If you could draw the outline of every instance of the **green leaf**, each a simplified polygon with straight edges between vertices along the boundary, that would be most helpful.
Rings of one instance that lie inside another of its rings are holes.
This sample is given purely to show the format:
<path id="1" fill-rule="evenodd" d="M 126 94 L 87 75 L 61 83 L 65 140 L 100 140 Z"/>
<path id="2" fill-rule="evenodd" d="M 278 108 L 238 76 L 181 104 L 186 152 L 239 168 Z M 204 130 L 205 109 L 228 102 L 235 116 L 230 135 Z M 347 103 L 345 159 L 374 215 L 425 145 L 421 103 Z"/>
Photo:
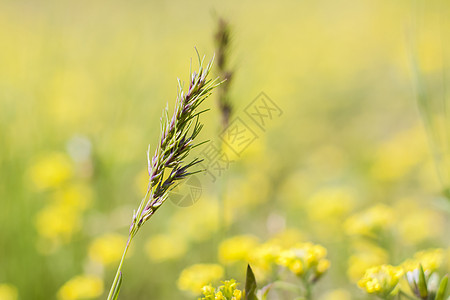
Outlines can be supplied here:
<path id="1" fill-rule="evenodd" d="M 422 265 L 420 265 L 419 272 L 419 276 L 418 289 L 421 299 L 427 299 L 428 295 L 428 291 L 427 284 L 424 272 Z"/>
<path id="2" fill-rule="evenodd" d="M 245 288 L 245 296 L 244 300 L 258 300 L 256 293 L 257 289 L 257 286 L 255 277 L 250 265 L 248 265 L 247 270 Z"/>
<path id="3" fill-rule="evenodd" d="M 443 277 L 440 283 L 436 296 L 435 295 L 435 300 L 443 300 L 444 298 L 445 293 L 448 282 L 448 277 L 447 275 Z"/>
<path id="4" fill-rule="evenodd" d="M 112 300 L 117 300 L 118 298 L 118 297 L 120 290 L 122 282 L 122 273 L 120 272 L 119 278 L 117 283 L 114 289 L 113 296 Z"/>

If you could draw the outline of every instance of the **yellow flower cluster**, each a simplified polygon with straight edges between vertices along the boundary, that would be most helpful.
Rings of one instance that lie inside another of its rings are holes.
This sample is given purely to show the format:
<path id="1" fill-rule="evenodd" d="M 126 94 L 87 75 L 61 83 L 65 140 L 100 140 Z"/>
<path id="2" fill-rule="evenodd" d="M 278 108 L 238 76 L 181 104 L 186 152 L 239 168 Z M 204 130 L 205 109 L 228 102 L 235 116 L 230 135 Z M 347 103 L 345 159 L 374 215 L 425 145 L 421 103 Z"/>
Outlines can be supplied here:
<path id="1" fill-rule="evenodd" d="M 414 271 L 412 270 L 419 269 L 420 264 L 426 273 L 430 273 L 434 272 L 441 267 L 444 261 L 444 249 L 429 249 L 422 251 L 418 252 L 414 255 L 413 259 L 409 259 L 404 262 L 402 266 L 405 272 Z"/>
<path id="2" fill-rule="evenodd" d="M 243 262 L 250 263 L 254 272 L 260 278 L 265 278 L 271 274 L 274 266 L 279 265 L 286 267 L 296 275 L 312 281 L 316 280 L 328 270 L 330 263 L 326 258 L 327 252 L 325 248 L 320 245 L 315 245 L 309 242 L 303 243 L 299 243 L 303 238 L 302 234 L 296 230 L 288 229 L 278 234 L 264 243 L 258 244 L 258 239 L 250 235 L 244 235 L 232 237 L 223 241 L 219 247 L 219 258 L 224 263 Z"/>
<path id="3" fill-rule="evenodd" d="M 330 266 L 330 261 L 326 259 L 327 251 L 323 246 L 310 243 L 301 243 L 287 250 L 281 251 L 276 262 L 280 265 L 286 267 L 299 277 L 303 277 L 310 281 L 315 281 L 325 273 Z"/>
<path id="4" fill-rule="evenodd" d="M 385 297 L 393 292 L 403 274 L 402 268 L 389 265 L 382 265 L 369 268 L 366 272 L 364 276 L 358 283 L 359 287 L 366 291 L 367 293 L 371 294 L 375 294 L 380 296 Z"/>
<path id="5" fill-rule="evenodd" d="M 62 286 L 58 292 L 58 299 L 63 300 L 91 299 L 99 297 L 103 292 L 103 280 L 95 276 L 87 275 L 81 275 L 73 278 L 67 282 Z"/>
<path id="6" fill-rule="evenodd" d="M 199 298 L 199 300 L 240 300 L 242 297 L 242 291 L 237 288 L 237 284 L 238 285 L 234 279 L 222 282 L 223 285 L 220 286 L 216 289 L 213 288 L 211 284 L 204 286 L 202 290 L 203 297 Z"/>
<path id="7" fill-rule="evenodd" d="M 177 283 L 179 288 L 186 291 L 190 291 L 195 294 L 199 294 L 204 286 L 212 282 L 217 281 L 224 276 L 224 270 L 222 266 L 215 264 L 195 264 L 183 270 L 180 275 Z"/>
<path id="8" fill-rule="evenodd" d="M 378 204 L 362 212 L 356 214 L 348 218 L 344 224 L 346 233 L 349 235 L 364 236 L 374 237 L 380 231 L 386 229 L 393 223 L 394 217 L 393 212 L 391 208 L 383 204 Z"/>

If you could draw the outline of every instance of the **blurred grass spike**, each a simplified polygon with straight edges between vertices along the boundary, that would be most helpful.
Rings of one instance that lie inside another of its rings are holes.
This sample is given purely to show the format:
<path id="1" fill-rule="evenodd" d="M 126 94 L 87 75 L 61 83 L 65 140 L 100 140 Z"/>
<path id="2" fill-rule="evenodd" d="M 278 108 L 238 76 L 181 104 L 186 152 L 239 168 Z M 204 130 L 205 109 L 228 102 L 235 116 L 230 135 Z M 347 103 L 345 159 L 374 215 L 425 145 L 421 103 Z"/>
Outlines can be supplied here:
<path id="1" fill-rule="evenodd" d="M 203 126 L 199 121 L 199 117 L 204 111 L 198 111 L 198 107 L 211 95 L 213 89 L 222 83 L 208 78 L 214 59 L 204 66 L 205 57 L 201 58 L 196 48 L 199 64 L 198 72 L 191 72 L 189 86 L 187 92 L 182 91 L 184 86 L 178 78 L 178 94 L 173 115 L 169 120 L 168 105 L 165 109 L 161 118 L 161 130 L 160 141 L 157 145 L 154 155 L 150 160 L 150 148 L 147 153 L 149 177 L 150 177 L 146 194 L 139 205 L 138 209 L 134 211 L 129 233 L 129 237 L 110 291 L 107 300 L 117 299 L 122 279 L 121 268 L 132 239 L 137 233 L 140 228 L 157 210 L 167 200 L 169 193 L 176 185 L 178 181 L 198 172 L 191 171 L 192 167 L 201 162 L 197 157 L 188 163 L 184 162 L 191 150 L 200 144 L 194 144 L 194 140 L 200 132 Z"/>
<path id="2" fill-rule="evenodd" d="M 219 75 L 219 77 L 225 80 L 223 84 L 218 91 L 218 103 L 222 119 L 222 127 L 223 129 L 227 128 L 232 112 L 233 108 L 230 102 L 229 92 L 232 76 L 233 78 L 233 71 L 228 68 L 229 54 L 230 44 L 230 26 L 228 22 L 222 18 L 219 18 L 216 33 L 215 31 L 214 39 L 216 47 L 217 59 L 217 68 Z"/>

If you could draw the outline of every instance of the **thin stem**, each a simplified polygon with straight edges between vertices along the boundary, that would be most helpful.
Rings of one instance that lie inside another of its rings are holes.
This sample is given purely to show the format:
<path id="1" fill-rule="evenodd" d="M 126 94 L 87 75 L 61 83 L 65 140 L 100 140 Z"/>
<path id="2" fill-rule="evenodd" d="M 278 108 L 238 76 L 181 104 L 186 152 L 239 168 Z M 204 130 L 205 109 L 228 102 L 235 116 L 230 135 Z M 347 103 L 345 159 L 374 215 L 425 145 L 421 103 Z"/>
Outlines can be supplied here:
<path id="1" fill-rule="evenodd" d="M 123 263 L 130 245 L 131 243 L 132 238 L 131 234 L 128 238 L 123 254 L 116 273 L 112 286 L 109 292 L 109 294 L 107 300 L 112 300 L 114 290 L 115 290 L 119 282 L 119 278 L 120 276 Z"/>
<path id="2" fill-rule="evenodd" d="M 313 299 L 312 298 L 312 286 L 307 280 L 302 278 L 302 281 L 305 292 L 304 298 L 307 300 Z"/>

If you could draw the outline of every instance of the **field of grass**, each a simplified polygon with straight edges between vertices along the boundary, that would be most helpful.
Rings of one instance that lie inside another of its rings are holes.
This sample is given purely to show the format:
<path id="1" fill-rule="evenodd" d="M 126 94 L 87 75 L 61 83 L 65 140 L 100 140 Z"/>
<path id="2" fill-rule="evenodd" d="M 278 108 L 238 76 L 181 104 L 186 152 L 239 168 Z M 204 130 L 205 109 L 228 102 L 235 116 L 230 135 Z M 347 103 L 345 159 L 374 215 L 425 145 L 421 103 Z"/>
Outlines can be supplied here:
<path id="1" fill-rule="evenodd" d="M 211 110 L 201 116 L 204 127 L 199 138 L 220 146 L 232 162 L 213 179 L 208 173 L 194 175 L 200 182 L 201 195 L 193 205 L 179 206 L 173 195 L 136 236 L 125 261 L 123 283 L 119 299 L 196 299 L 201 296 L 198 286 L 204 279 L 217 286 L 221 280 L 235 279 L 243 290 L 247 263 L 252 265 L 259 288 L 275 280 L 301 286 L 288 262 L 280 260 L 282 251 L 309 242 L 325 247 L 330 265 L 314 286 L 312 299 L 337 300 L 373 298 L 357 285 L 368 268 L 385 264 L 397 266 L 414 257 L 442 276 L 450 271 L 450 200 L 444 196 L 450 187 L 449 137 L 450 121 L 446 113 L 449 86 L 450 40 L 450 2 L 444 0 L 354 1 L 348 0 L 246 1 L 58 1 L 2 0 L 0 10 L 0 300 L 33 299 L 106 299 L 126 241 L 133 213 L 148 188 L 146 148 L 155 149 L 160 135 L 160 116 L 167 103 L 172 112 L 177 94 L 177 77 L 188 82 L 191 57 L 193 70 L 197 67 L 196 49 L 209 60 L 215 52 L 214 36 L 219 16 L 230 22 L 231 38 L 228 67 L 234 72 L 228 97 L 233 108 L 231 123 L 240 122 L 252 130 L 254 139 L 238 154 L 222 141 L 221 115 L 217 105 L 217 94 L 213 94 L 203 105 Z M 247 113 L 264 94 L 278 108 L 260 127 Z M 295 299 L 294 291 L 273 290 L 268 299 Z M 194 150 L 189 156 L 203 158 L 208 143 Z M 182 195 L 189 192 L 185 185 L 177 192 Z M 215 66 L 210 77 L 220 75 Z M 406 279 L 398 283 L 408 289 Z"/>

